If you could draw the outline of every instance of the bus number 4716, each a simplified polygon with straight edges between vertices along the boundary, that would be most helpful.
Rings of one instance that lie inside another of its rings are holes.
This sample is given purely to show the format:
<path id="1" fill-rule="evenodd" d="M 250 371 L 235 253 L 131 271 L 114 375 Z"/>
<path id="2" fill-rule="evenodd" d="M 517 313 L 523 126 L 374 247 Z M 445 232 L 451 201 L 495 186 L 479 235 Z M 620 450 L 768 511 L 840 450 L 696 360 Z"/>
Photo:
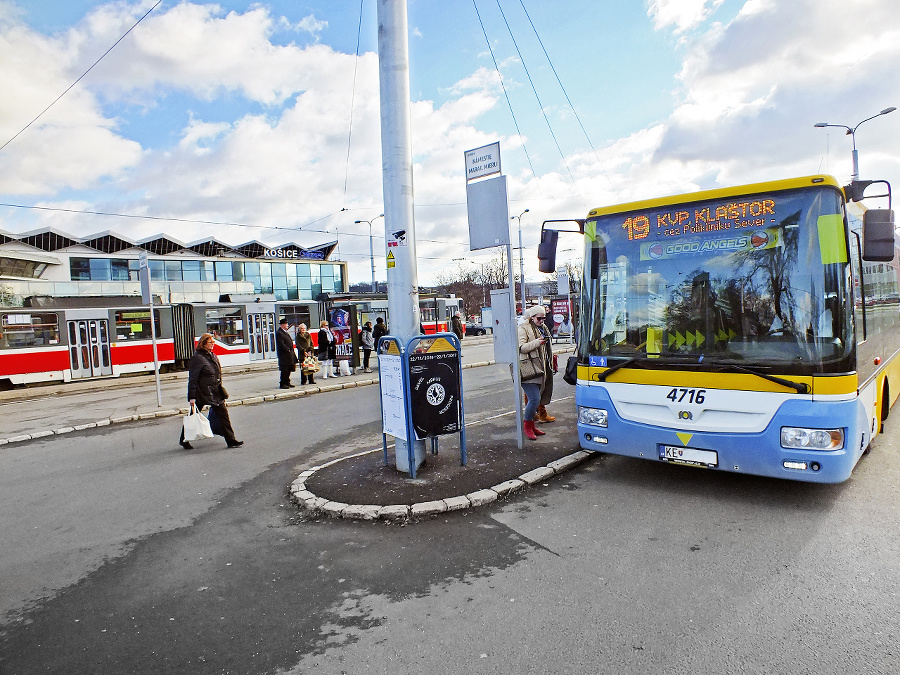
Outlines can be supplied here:
<path id="1" fill-rule="evenodd" d="M 702 404 L 705 400 L 705 396 L 706 390 L 700 389 L 674 388 L 665 397 L 675 403 L 680 403 L 684 402 Z"/>

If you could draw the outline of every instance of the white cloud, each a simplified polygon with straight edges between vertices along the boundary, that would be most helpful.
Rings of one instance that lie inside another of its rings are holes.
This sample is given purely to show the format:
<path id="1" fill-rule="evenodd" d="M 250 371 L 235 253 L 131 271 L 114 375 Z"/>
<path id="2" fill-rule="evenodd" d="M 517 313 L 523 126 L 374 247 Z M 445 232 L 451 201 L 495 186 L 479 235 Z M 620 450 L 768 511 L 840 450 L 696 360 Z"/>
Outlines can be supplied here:
<path id="1" fill-rule="evenodd" d="M 648 4 L 648 15 L 653 21 L 654 27 L 659 30 L 673 25 L 675 33 L 682 33 L 695 27 L 704 21 L 725 0 L 651 0 Z"/>
<path id="2" fill-rule="evenodd" d="M 812 162 L 809 153 L 820 147 L 824 139 L 812 124 L 833 115 L 852 124 L 890 104 L 900 87 L 900 77 L 895 66 L 900 58 L 900 26 L 895 8 L 868 0 L 855 1 L 852 11 L 841 0 L 806 0 L 782 3 L 750 1 L 729 26 L 716 26 L 698 38 L 686 56 L 680 78 L 684 87 L 683 102 L 672 113 L 655 159 L 667 158 L 690 162 L 701 158 L 719 167 L 715 179 L 728 182 L 779 177 L 797 172 L 816 173 L 820 162 Z M 896 141 L 889 143 L 897 151 Z"/>
<path id="3" fill-rule="evenodd" d="M 328 26 L 328 22 L 316 19 L 313 15 L 309 15 L 296 24 L 295 29 L 296 30 L 309 33 L 313 35 L 317 35 L 323 31 Z"/>

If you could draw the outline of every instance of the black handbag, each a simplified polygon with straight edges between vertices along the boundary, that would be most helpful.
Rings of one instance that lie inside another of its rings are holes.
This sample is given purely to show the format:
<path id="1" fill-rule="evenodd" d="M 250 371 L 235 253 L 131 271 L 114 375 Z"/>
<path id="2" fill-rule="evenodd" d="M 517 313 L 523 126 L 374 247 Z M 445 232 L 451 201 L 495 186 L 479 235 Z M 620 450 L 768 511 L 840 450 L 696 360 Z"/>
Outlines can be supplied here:
<path id="1" fill-rule="evenodd" d="M 214 407 L 210 407 L 207 415 L 210 428 L 213 434 L 221 436 L 224 435 L 221 421 L 217 415 Z"/>
<path id="2" fill-rule="evenodd" d="M 577 376 L 578 356 L 570 356 L 567 361 L 563 378 L 564 381 L 572 385 L 576 385 L 577 381 Z"/>

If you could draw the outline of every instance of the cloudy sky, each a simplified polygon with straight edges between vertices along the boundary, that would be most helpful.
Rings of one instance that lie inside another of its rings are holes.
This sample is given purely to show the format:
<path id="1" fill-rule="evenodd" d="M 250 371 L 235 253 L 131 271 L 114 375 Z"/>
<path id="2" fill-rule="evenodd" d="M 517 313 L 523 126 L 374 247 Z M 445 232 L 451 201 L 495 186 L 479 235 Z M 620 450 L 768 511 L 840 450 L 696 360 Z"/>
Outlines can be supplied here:
<path id="1" fill-rule="evenodd" d="M 498 251 L 468 252 L 463 151 L 499 140 L 513 216 L 530 209 L 522 219 L 526 278 L 539 280 L 535 252 L 542 219 L 583 217 L 591 207 L 706 188 L 822 172 L 849 181 L 851 141 L 841 129 L 814 129 L 816 121 L 853 125 L 887 107 L 900 105 L 900 12 L 895 1 L 863 0 L 408 0 L 416 229 L 420 284 L 430 284 L 439 272 L 490 260 Z M 79 235 L 110 231 L 135 239 L 163 232 L 186 243 L 211 236 L 232 244 L 340 241 L 337 256 L 350 262 L 352 282 L 369 280 L 369 226 L 353 223 L 383 213 L 375 0 L 182 1 L 166 0 L 0 0 L 0 230 L 19 233 L 49 226 Z M 900 186 L 900 111 L 865 123 L 856 134 L 861 177 L 887 179 Z M 383 219 L 375 221 L 376 276 L 385 279 Z"/>

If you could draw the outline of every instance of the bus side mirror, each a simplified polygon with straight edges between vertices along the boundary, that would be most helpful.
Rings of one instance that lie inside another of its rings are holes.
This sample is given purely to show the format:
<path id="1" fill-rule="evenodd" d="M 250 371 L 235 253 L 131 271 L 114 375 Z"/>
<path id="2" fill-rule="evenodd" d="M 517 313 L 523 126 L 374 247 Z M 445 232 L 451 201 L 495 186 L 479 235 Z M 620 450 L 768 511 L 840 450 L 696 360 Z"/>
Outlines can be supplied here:
<path id="1" fill-rule="evenodd" d="M 865 212 L 863 219 L 863 249 L 862 256 L 863 260 L 873 262 L 888 262 L 894 260 L 895 250 L 894 211 L 887 209 L 871 209 Z"/>
<path id="2" fill-rule="evenodd" d="M 556 265 L 555 261 L 556 257 L 558 238 L 558 231 L 552 230 L 542 230 L 541 235 L 541 240 L 538 246 L 539 271 L 543 273 L 553 273 L 556 269 Z"/>

